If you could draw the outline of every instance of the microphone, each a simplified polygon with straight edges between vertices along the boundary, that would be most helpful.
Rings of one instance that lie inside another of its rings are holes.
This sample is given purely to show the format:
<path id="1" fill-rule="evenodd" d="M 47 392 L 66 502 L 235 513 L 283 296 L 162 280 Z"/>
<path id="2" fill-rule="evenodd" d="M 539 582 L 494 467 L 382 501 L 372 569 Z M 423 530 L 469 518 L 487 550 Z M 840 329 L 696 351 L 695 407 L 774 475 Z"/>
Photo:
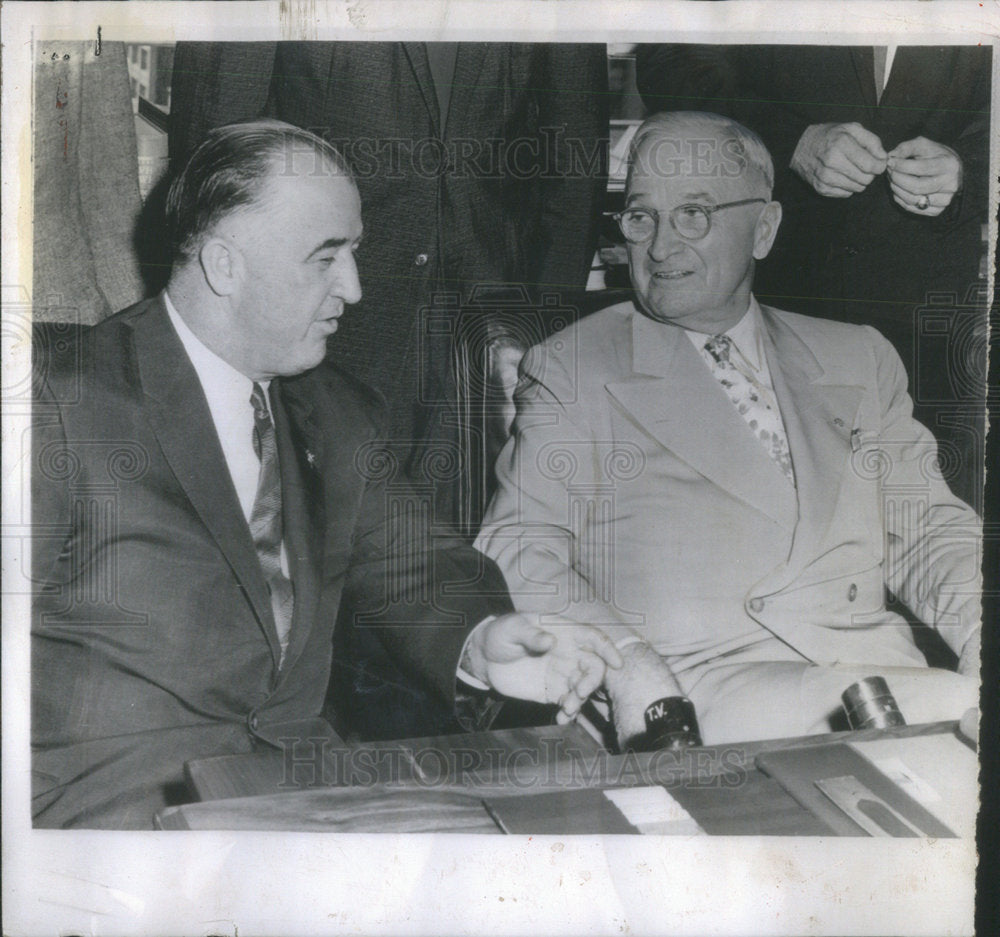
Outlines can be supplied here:
<path id="1" fill-rule="evenodd" d="M 846 689 L 842 695 L 842 703 L 850 728 L 854 730 L 873 728 L 883 728 L 906 725 L 906 722 L 884 678 L 879 675 L 862 679 Z"/>
<path id="2" fill-rule="evenodd" d="M 702 744 L 694 706 L 688 698 L 681 696 L 672 696 L 659 699 L 647 705 L 644 711 L 645 732 L 631 737 L 624 745 L 624 752 L 648 752 L 660 750 L 679 751 L 692 746 L 698 746 Z"/>

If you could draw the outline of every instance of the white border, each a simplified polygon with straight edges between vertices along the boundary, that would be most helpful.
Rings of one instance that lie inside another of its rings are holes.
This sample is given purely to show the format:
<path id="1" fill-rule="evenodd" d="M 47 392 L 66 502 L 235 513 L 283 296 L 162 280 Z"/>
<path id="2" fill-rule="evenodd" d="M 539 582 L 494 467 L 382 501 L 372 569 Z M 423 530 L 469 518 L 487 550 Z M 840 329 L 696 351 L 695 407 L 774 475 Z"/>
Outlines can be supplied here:
<path id="1" fill-rule="evenodd" d="M 3 564 L 3 930 L 5 934 L 240 934 L 613 934 L 970 934 L 976 857 L 971 842 L 820 840 L 773 838 L 597 838 L 58 832 L 29 829 L 27 599 L 10 593 L 23 580 L 18 540 L 5 538 Z M 629 42 L 671 41 L 962 44 L 998 42 L 1000 6 L 992 2 L 762 2 L 728 3 L 544 0 L 524 2 L 446 2 L 263 0 L 251 3 L 7 3 L 3 7 L 3 299 L 5 310 L 29 301 L 30 267 L 30 122 L 32 37 L 96 39 L 98 24 L 104 41 L 159 42 L 186 39 L 448 39 Z M 5 537 L 26 519 L 19 485 L 25 414 L 5 411 L 3 465 Z M 4 388 L 27 370 L 27 347 L 4 323 Z M 994 121 L 996 127 L 998 56 L 994 51 Z"/>

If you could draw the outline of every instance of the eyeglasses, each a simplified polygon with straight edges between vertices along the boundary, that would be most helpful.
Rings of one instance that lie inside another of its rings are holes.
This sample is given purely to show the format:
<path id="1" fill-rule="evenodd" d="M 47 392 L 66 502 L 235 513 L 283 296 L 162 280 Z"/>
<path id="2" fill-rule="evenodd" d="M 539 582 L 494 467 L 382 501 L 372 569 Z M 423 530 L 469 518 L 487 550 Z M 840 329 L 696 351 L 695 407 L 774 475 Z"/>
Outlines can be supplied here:
<path id="1" fill-rule="evenodd" d="M 698 240 L 706 237 L 711 228 L 712 214 L 723 209 L 757 203 L 767 203 L 765 198 L 752 198 L 711 206 L 690 203 L 675 207 L 667 214 L 673 229 L 681 236 L 689 240 Z M 641 243 L 655 237 L 658 229 L 660 213 L 654 209 L 627 208 L 619 213 L 603 213 L 615 219 L 626 239 L 633 243 Z"/>

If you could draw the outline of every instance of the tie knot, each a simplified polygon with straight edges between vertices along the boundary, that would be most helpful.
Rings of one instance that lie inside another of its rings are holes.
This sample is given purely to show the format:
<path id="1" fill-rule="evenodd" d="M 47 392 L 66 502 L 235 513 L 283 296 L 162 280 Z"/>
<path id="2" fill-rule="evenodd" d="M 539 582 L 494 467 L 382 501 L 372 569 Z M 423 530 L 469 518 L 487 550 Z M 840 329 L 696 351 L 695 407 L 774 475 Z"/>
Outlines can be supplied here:
<path id="1" fill-rule="evenodd" d="M 264 390 L 258 383 L 254 381 L 250 401 L 254 410 L 255 419 L 267 422 L 271 421 Z"/>
<path id="2" fill-rule="evenodd" d="M 723 334 L 713 336 L 706 341 L 704 346 L 706 350 L 716 362 L 723 363 L 729 360 L 732 341 L 729 336 Z"/>

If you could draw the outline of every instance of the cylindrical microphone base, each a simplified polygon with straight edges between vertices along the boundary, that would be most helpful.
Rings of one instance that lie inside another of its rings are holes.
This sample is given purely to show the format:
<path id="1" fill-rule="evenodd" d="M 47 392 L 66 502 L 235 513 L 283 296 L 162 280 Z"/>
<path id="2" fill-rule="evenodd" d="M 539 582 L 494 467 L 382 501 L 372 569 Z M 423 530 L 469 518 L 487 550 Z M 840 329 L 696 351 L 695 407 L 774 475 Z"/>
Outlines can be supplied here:
<path id="1" fill-rule="evenodd" d="M 906 722 L 884 678 L 876 675 L 864 679 L 850 686 L 842 695 L 842 702 L 849 726 L 855 730 L 873 728 L 883 728 L 906 725 Z"/>
<path id="2" fill-rule="evenodd" d="M 678 750 L 702 744 L 694 706 L 688 698 L 677 696 L 660 699 L 648 705 L 644 712 L 646 731 L 629 739 L 624 746 L 625 751 L 640 752 L 662 750 Z"/>

